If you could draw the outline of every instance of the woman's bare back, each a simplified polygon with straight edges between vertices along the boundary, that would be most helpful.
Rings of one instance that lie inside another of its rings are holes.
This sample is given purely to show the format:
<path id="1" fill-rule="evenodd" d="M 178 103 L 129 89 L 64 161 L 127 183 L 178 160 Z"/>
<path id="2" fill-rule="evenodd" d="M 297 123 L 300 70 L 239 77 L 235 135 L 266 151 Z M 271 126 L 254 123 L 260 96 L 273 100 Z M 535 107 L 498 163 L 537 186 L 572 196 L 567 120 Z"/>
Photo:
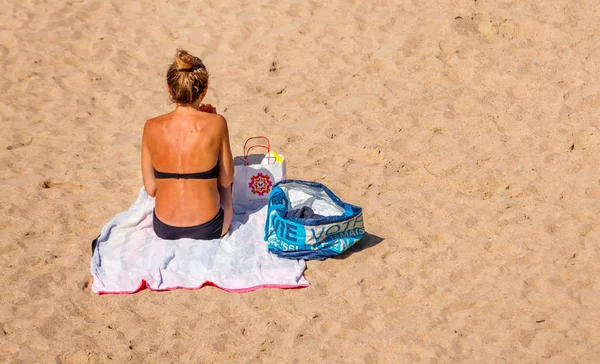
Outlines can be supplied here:
<path id="1" fill-rule="evenodd" d="M 214 218 L 220 208 L 219 182 L 226 186 L 228 181 L 232 176 L 222 176 L 230 171 L 231 153 L 229 149 L 226 120 L 221 116 L 198 111 L 192 108 L 178 108 L 173 112 L 148 120 L 144 129 L 143 143 L 147 150 L 151 164 L 143 162 L 142 169 L 151 167 L 159 172 L 185 174 L 209 171 L 219 164 L 219 177 L 207 179 L 182 179 L 176 178 L 154 179 L 156 195 L 156 216 L 162 221 L 173 226 L 192 226 L 202 224 Z M 146 177 L 151 172 L 147 170 L 144 174 L 146 186 Z M 223 140 L 227 141 L 226 151 L 223 145 Z"/>

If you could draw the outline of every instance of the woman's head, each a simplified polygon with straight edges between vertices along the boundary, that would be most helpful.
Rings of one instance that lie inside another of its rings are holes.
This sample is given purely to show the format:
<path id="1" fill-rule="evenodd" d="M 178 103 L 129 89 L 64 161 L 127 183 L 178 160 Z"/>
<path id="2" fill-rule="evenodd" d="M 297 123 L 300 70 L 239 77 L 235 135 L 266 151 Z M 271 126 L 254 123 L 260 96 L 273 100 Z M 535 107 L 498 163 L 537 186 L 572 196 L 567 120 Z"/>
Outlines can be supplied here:
<path id="1" fill-rule="evenodd" d="M 208 84 L 209 75 L 202 61 L 197 57 L 193 56 L 184 50 L 178 50 L 176 55 L 174 61 L 169 68 L 167 74 L 167 84 L 169 88 L 172 101 L 181 104 L 189 104 L 195 102 L 204 92 L 207 88 Z"/>

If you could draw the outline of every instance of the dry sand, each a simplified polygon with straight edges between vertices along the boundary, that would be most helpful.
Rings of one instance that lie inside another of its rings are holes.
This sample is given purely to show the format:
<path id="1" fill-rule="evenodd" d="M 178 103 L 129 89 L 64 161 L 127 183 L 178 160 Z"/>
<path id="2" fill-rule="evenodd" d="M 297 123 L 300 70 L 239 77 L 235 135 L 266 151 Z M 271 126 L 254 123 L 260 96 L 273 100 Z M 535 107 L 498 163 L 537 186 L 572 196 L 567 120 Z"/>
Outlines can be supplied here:
<path id="1" fill-rule="evenodd" d="M 306 1 L 119 1 L 75 0 L 63 2 L 0 0 L 0 121 L 0 361 L 29 363 L 332 362 L 507 362 L 571 363 L 600 361 L 600 82 L 600 3 L 596 0 L 550 0 L 542 2 L 503 0 Z M 276 150 L 287 155 L 289 177 L 322 181 L 345 200 L 363 206 L 369 237 L 341 258 L 309 263 L 306 275 L 313 287 L 297 290 L 262 289 L 248 294 L 233 294 L 209 287 L 196 291 L 97 296 L 88 289 L 90 243 L 103 224 L 132 204 L 142 183 L 139 162 L 140 135 L 146 118 L 169 111 L 164 75 L 178 46 L 202 57 L 213 77 L 208 99 L 228 119 L 235 154 L 240 154 L 244 138 L 258 134 L 270 135 Z"/>

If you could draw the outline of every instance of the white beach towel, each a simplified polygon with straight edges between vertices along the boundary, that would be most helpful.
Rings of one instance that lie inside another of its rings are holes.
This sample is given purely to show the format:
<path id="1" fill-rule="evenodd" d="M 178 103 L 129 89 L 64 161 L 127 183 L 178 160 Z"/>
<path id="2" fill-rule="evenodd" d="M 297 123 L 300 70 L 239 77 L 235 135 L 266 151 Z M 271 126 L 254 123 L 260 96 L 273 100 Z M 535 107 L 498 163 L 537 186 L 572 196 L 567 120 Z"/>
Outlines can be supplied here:
<path id="1" fill-rule="evenodd" d="M 205 285 L 212 285 L 231 292 L 246 292 L 261 288 L 293 288 L 306 287 L 310 285 L 303 275 L 306 266 L 304 261 L 279 258 L 268 251 L 267 244 L 263 239 L 267 207 L 246 215 L 235 215 L 229 232 L 225 237 L 216 240 L 202 241 L 189 239 L 171 240 L 164 240 L 157 237 L 152 229 L 152 213 L 155 202 L 142 188 L 134 205 L 126 212 L 120 213 L 102 228 L 101 234 L 94 242 L 90 271 L 93 277 L 92 291 L 100 294 L 113 293 L 134 293 L 146 287 L 152 290 L 197 289 Z"/>

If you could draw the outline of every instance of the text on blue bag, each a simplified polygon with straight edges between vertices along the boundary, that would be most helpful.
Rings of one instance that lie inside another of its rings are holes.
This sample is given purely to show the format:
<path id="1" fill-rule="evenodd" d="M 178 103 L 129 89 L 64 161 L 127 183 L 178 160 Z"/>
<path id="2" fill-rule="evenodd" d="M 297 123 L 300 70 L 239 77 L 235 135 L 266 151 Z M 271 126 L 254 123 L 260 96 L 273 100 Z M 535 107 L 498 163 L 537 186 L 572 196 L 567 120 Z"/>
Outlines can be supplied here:
<path id="1" fill-rule="evenodd" d="M 296 250 L 317 250 L 327 245 L 334 240 L 341 250 L 345 249 L 348 245 L 352 245 L 353 241 L 364 234 L 364 225 L 362 213 L 349 220 L 344 221 L 323 226 L 323 225 L 314 227 L 301 225 L 288 221 L 283 218 L 274 210 L 270 217 L 271 219 L 272 232 L 281 242 L 281 246 L 285 251 Z"/>

